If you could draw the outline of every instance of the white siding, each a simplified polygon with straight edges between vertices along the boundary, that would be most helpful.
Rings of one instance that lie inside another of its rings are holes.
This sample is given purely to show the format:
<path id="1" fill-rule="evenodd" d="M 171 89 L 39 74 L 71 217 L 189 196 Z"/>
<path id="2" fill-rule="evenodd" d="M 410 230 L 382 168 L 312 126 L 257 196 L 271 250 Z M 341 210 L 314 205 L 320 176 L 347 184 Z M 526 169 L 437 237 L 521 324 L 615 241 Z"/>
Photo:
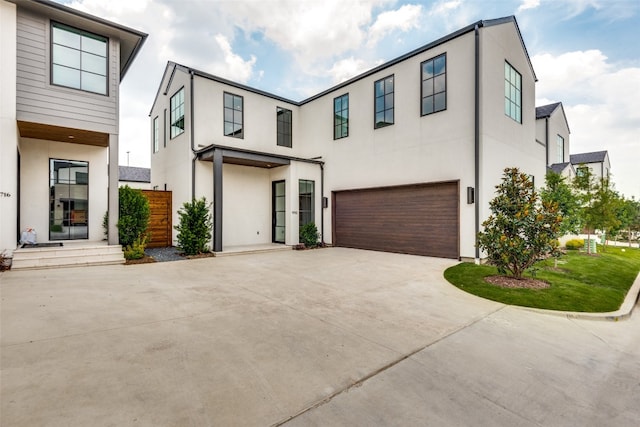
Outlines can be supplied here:
<path id="1" fill-rule="evenodd" d="M 17 19 L 17 90 L 16 107 L 18 120 L 82 129 L 114 134 L 118 134 L 119 63 L 119 41 L 112 38 L 109 41 L 109 87 L 107 96 L 57 86 L 50 84 L 50 20 L 19 8 Z"/>

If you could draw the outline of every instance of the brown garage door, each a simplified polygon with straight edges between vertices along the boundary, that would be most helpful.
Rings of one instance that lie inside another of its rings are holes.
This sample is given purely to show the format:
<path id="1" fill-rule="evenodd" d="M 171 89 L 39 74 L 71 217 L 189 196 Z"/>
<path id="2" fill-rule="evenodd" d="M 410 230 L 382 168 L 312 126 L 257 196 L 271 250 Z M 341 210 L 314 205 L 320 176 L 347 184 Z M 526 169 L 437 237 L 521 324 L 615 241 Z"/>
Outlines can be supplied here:
<path id="1" fill-rule="evenodd" d="M 447 182 L 333 192 L 333 243 L 338 246 L 448 258 L 459 258 L 459 199 L 458 182 Z"/>

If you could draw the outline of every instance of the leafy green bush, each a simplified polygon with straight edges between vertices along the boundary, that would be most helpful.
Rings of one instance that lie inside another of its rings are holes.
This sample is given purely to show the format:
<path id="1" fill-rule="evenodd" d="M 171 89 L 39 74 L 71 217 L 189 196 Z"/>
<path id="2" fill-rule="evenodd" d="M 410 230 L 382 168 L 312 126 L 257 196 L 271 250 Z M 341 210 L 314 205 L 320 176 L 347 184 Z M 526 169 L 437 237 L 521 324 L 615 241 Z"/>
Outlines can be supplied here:
<path id="1" fill-rule="evenodd" d="M 212 216 L 209 209 L 210 205 L 203 196 L 203 198 L 184 203 L 182 208 L 178 212 L 180 219 L 179 224 L 173 227 L 178 231 L 177 237 L 178 247 L 187 255 L 195 255 L 210 251 L 206 245 L 211 239 Z"/>
<path id="2" fill-rule="evenodd" d="M 578 250 L 584 247 L 584 240 L 582 239 L 572 239 L 568 241 L 567 241 L 565 245 L 567 250 Z"/>
<path id="3" fill-rule="evenodd" d="M 63 229 L 62 225 L 58 224 L 52 224 L 50 227 L 50 231 L 53 232 L 62 232 L 63 230 Z"/>
<path id="4" fill-rule="evenodd" d="M 317 228 L 314 222 L 310 222 L 300 227 L 299 238 L 300 243 L 302 243 L 307 247 L 311 248 L 317 246 L 319 235 Z"/>
<path id="5" fill-rule="evenodd" d="M 123 250 L 125 259 L 129 260 L 142 259 L 145 255 L 145 249 L 147 241 L 147 236 L 136 238 L 132 244 L 128 246 Z"/>
<path id="6" fill-rule="evenodd" d="M 117 225 L 119 236 L 119 243 L 124 247 L 132 246 L 136 239 L 140 240 L 145 234 L 148 226 L 150 213 L 149 201 L 144 195 L 141 190 L 133 189 L 128 186 L 119 187 L 119 217 Z"/>
<path id="7" fill-rule="evenodd" d="M 108 239 L 108 220 L 109 216 L 108 215 L 108 211 L 106 211 L 103 217 L 102 225 L 103 229 L 104 236 L 105 240 Z"/>

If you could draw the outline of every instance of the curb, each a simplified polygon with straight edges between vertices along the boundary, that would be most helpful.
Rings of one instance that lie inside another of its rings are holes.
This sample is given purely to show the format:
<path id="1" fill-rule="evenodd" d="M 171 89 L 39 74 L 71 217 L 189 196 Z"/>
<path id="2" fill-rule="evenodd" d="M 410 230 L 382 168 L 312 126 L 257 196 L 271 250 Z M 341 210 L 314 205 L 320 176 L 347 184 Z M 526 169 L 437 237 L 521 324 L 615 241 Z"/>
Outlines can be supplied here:
<path id="1" fill-rule="evenodd" d="M 571 319 L 584 319 L 595 320 L 616 321 L 628 319 L 631 315 L 640 294 L 640 273 L 639 273 L 632 286 L 627 293 L 625 299 L 618 310 L 612 312 L 598 313 L 580 312 L 560 311 L 540 309 L 520 306 L 510 306 L 512 307 L 544 314 L 559 316 Z"/>

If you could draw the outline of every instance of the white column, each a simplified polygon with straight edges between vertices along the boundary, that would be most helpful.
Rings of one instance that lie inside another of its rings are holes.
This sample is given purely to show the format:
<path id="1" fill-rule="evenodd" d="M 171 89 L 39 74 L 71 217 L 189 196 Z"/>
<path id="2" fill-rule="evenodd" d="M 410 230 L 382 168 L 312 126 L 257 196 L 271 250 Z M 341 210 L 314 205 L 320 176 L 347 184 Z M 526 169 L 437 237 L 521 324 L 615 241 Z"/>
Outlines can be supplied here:
<path id="1" fill-rule="evenodd" d="M 118 193 L 119 194 L 118 184 L 119 180 L 119 173 L 118 164 L 119 160 L 118 143 L 118 135 L 114 134 L 110 134 L 109 139 L 109 167 L 108 206 L 109 225 L 108 230 L 108 243 L 111 245 L 115 245 L 119 244 L 118 231 L 116 226 L 119 216 Z"/>

